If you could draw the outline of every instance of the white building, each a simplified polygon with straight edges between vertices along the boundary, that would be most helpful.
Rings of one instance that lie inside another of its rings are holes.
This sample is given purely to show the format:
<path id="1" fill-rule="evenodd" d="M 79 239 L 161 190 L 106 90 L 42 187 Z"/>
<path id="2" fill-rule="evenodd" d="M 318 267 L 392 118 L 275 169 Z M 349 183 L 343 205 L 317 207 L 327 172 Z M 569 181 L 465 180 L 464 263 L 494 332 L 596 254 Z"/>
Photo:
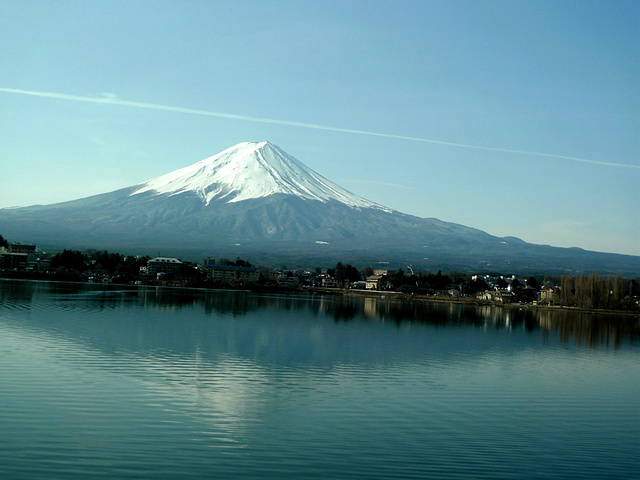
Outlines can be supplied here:
<path id="1" fill-rule="evenodd" d="M 149 275 L 156 275 L 159 273 L 170 274 L 175 272 L 183 263 L 179 259 L 171 257 L 156 257 L 147 261 L 147 271 Z"/>

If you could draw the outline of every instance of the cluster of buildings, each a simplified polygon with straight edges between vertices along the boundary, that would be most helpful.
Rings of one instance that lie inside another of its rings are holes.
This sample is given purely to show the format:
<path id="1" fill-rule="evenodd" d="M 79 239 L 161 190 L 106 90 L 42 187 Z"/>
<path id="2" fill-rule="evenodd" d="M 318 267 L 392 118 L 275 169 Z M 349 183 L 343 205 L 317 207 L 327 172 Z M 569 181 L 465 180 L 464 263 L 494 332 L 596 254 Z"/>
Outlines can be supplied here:
<path id="1" fill-rule="evenodd" d="M 221 265 L 217 265 L 213 259 L 206 258 L 202 264 L 195 267 L 203 272 L 207 279 L 230 284 L 245 284 L 258 283 L 260 276 L 260 271 L 257 267 L 249 266 Z M 168 275 L 173 275 L 179 273 L 185 266 L 190 267 L 193 265 L 183 263 L 179 258 L 170 257 L 157 257 L 149 259 L 146 266 L 141 267 L 140 271 L 141 275 L 150 277 L 160 279 Z"/>
<path id="2" fill-rule="evenodd" d="M 0 247 L 0 268 L 14 270 L 33 270 L 36 265 L 36 256 L 38 249 L 36 245 L 19 243 L 11 243 L 6 247 Z"/>
<path id="3" fill-rule="evenodd" d="M 489 288 L 476 293 L 475 298 L 480 301 L 506 304 L 521 300 L 525 300 L 529 302 L 536 303 L 540 300 L 540 293 L 537 289 L 527 284 L 527 280 L 520 282 L 515 275 L 507 276 L 496 276 L 484 274 L 478 274 L 471 277 L 472 281 L 481 281 L 487 284 Z M 519 288 L 516 289 L 517 284 Z"/>
<path id="4" fill-rule="evenodd" d="M 267 282 L 288 287 L 345 288 L 375 291 L 386 291 L 392 288 L 387 270 L 375 270 L 363 280 L 352 282 L 339 282 L 337 278 L 327 272 L 293 271 L 270 271 L 249 265 L 244 262 L 238 263 L 220 264 L 208 257 L 199 265 L 181 261 L 179 258 L 158 256 L 147 261 L 146 265 L 142 266 L 139 273 L 141 278 L 160 280 L 173 278 L 194 269 L 200 272 L 200 278 L 231 285 L 246 285 L 258 283 L 262 275 Z M 518 281 L 515 276 L 473 275 L 471 280 L 485 282 L 488 288 L 475 294 L 475 298 L 480 301 L 507 304 L 523 298 L 522 291 L 529 301 L 552 304 L 557 292 L 556 287 L 545 287 L 540 291 Z M 15 270 L 37 270 L 41 254 L 35 244 L 12 243 L 5 247 L 0 247 L 0 268 Z M 439 296 L 458 297 L 463 295 L 460 289 L 450 288 L 437 293 Z M 517 285 L 517 297 L 515 285 Z"/>
<path id="5" fill-rule="evenodd" d="M 232 264 L 224 265 L 217 264 L 214 259 L 206 258 L 201 264 L 195 266 L 207 279 L 233 285 L 257 284 L 261 275 L 269 282 L 282 286 L 293 287 L 302 287 L 333 288 L 346 287 L 354 289 L 379 290 L 389 290 L 389 284 L 386 270 L 376 270 L 365 280 L 340 285 L 334 275 L 324 272 L 312 272 L 307 270 L 297 271 L 292 270 L 278 271 L 262 270 L 258 267 Z M 185 263 L 174 257 L 156 257 L 148 260 L 147 265 L 140 268 L 141 276 L 160 280 L 170 275 L 178 274 L 184 266 L 195 267 L 191 264 Z"/>
<path id="6" fill-rule="evenodd" d="M 307 270 L 297 271 L 292 270 L 278 271 L 266 271 L 254 266 L 236 265 L 220 265 L 213 259 L 207 258 L 199 265 L 195 266 L 207 279 L 233 285 L 257 284 L 261 275 L 268 281 L 275 284 L 294 288 L 302 286 L 306 287 L 331 288 L 347 287 L 354 289 L 379 290 L 389 290 L 389 283 L 387 279 L 388 270 L 376 270 L 364 280 L 340 285 L 334 275 L 324 272 L 312 272 Z M 160 280 L 170 275 L 175 275 L 185 266 L 193 267 L 192 264 L 185 263 L 174 257 L 156 257 L 149 260 L 146 266 L 141 267 L 140 275 Z"/>

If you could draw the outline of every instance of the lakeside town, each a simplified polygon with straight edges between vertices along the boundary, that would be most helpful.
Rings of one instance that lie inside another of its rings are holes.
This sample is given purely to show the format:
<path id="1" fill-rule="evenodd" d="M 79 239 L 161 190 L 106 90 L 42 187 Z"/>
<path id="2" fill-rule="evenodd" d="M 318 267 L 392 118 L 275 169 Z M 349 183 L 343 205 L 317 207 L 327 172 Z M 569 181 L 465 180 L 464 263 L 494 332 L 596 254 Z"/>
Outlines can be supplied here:
<path id="1" fill-rule="evenodd" d="M 272 268 L 252 264 L 240 258 L 205 258 L 199 263 L 184 261 L 175 257 L 157 257 L 124 255 L 96 250 L 81 251 L 67 249 L 54 253 L 44 252 L 37 245 L 6 241 L 0 234 L 0 277 L 17 278 L 197 288 L 227 288 L 260 291 L 319 291 L 339 294 L 381 294 L 500 305 L 517 304 L 521 305 L 571 307 L 594 310 L 640 311 L 640 279 L 624 279 L 620 274 L 613 277 L 596 274 L 573 276 L 522 276 L 493 272 L 474 273 L 414 271 L 411 265 L 393 270 L 365 266 L 360 268 L 339 261 L 332 267 L 321 266 L 305 269 Z"/>

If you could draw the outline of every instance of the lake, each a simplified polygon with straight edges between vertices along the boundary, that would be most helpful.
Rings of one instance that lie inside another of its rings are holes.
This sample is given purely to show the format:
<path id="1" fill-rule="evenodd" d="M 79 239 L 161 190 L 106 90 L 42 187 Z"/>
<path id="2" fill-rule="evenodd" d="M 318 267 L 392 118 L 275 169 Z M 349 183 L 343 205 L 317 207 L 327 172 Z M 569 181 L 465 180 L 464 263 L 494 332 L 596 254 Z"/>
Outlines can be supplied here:
<path id="1" fill-rule="evenodd" d="M 0 479 L 65 479 L 78 478 L 159 479 L 218 478 L 241 479 L 483 479 L 628 479 L 640 477 L 640 316 L 396 301 L 386 298 L 270 294 L 0 280 Z"/>

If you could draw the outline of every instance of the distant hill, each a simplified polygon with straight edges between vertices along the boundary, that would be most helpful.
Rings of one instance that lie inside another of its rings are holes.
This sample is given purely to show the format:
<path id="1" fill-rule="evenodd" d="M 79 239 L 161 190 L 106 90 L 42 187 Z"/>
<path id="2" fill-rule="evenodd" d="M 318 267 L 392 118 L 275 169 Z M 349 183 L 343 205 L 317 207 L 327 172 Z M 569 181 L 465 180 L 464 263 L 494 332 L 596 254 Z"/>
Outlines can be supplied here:
<path id="1" fill-rule="evenodd" d="M 597 271 L 604 274 L 621 273 L 626 276 L 640 276 L 640 257 L 530 244 L 514 237 L 496 237 L 480 230 L 431 218 L 422 218 L 395 211 L 355 195 L 318 174 L 269 142 L 239 144 L 209 158 L 141 184 L 107 193 L 58 204 L 0 209 L 0 234 L 13 241 L 37 243 L 45 247 L 90 248 L 170 254 L 197 259 L 205 255 L 217 257 L 248 257 L 263 262 L 312 265 L 341 260 L 370 265 L 387 262 L 392 266 L 487 271 L 546 273 L 574 273 Z"/>

